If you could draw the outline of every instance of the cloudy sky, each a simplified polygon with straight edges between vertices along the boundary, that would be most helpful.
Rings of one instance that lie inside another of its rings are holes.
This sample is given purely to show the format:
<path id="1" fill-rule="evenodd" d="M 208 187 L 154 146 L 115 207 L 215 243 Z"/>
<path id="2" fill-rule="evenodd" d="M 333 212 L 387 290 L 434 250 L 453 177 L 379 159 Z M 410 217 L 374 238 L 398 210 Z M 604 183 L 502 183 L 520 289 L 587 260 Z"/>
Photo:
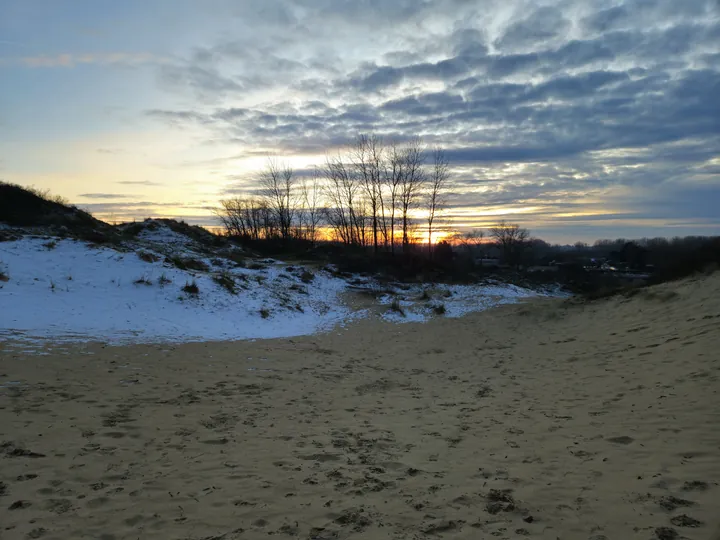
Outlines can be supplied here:
<path id="1" fill-rule="evenodd" d="M 208 209 L 225 195 L 242 190 L 269 153 L 285 158 L 298 170 L 313 166 L 362 131 L 400 139 L 417 134 L 447 150 L 456 184 L 446 216 L 458 227 L 481 226 L 503 217 L 529 226 L 537 236 L 556 241 L 665 235 L 720 234 L 720 0 L 123 0 L 0 0 L 0 179 L 49 189 L 106 218 L 122 219 L 152 215 L 177 216 L 193 222 L 212 223 Z"/>

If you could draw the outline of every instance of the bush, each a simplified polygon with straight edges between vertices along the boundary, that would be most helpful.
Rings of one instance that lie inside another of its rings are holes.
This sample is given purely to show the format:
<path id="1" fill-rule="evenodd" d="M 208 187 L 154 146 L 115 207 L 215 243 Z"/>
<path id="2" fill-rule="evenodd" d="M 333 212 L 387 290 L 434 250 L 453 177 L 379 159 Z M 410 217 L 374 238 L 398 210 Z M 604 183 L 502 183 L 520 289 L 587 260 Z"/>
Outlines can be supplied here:
<path id="1" fill-rule="evenodd" d="M 134 281 L 134 284 L 139 285 L 143 285 L 150 286 L 152 285 L 152 281 L 147 277 L 146 276 L 142 276 Z"/>
<path id="2" fill-rule="evenodd" d="M 265 265 L 264 265 L 260 263 L 254 262 L 247 265 L 247 268 L 251 270 L 262 270 L 266 268 Z"/>
<path id="3" fill-rule="evenodd" d="M 390 310 L 399 314 L 404 317 L 405 313 L 400 303 L 399 299 L 395 298 L 392 302 L 390 306 Z"/>
<path id="4" fill-rule="evenodd" d="M 237 285 L 235 280 L 233 276 L 228 272 L 223 272 L 213 277 L 213 280 L 219 285 L 229 292 L 230 294 L 235 295 L 237 294 Z"/>
<path id="5" fill-rule="evenodd" d="M 9 280 L 9 276 L 6 272 L 1 269 L 0 270 L 0 282 L 8 282 Z"/>
<path id="6" fill-rule="evenodd" d="M 294 284 L 289 287 L 289 290 L 295 291 L 301 294 L 303 294 L 307 295 L 308 293 L 307 289 L 304 287 L 298 284 Z"/>
<path id="7" fill-rule="evenodd" d="M 263 307 L 260 311 L 260 314 L 263 319 L 265 319 L 269 318 L 270 315 L 270 311 L 268 309 L 264 308 Z"/>
<path id="8" fill-rule="evenodd" d="M 44 247 L 48 250 L 52 250 L 56 248 L 57 246 L 57 241 L 53 240 L 52 240 L 43 244 L 43 248 Z"/>
<path id="9" fill-rule="evenodd" d="M 142 232 L 144 228 L 143 223 L 138 223 L 132 222 L 134 223 L 122 225 L 122 236 L 128 238 L 134 238 L 138 236 Z"/>
<path id="10" fill-rule="evenodd" d="M 159 285 L 163 286 L 169 284 L 173 282 L 167 277 L 165 273 L 164 273 L 159 277 L 158 281 Z"/>
<path id="11" fill-rule="evenodd" d="M 315 276 L 313 273 L 307 270 L 305 270 L 300 274 L 300 279 L 303 283 L 308 284 L 310 283 L 314 280 Z"/>
<path id="12" fill-rule="evenodd" d="M 185 258 L 174 256 L 169 258 L 165 260 L 179 269 L 184 270 L 193 270 L 205 272 L 209 272 L 210 268 L 204 261 L 198 259 L 190 258 Z"/>
<path id="13" fill-rule="evenodd" d="M 200 291 L 198 286 L 195 280 L 191 281 L 193 282 L 188 282 L 183 286 L 182 291 L 190 295 L 196 296 L 198 295 Z"/>
<path id="14" fill-rule="evenodd" d="M 444 304 L 440 304 L 433 307 L 433 311 L 438 315 L 444 315 L 446 312 L 446 308 Z"/>
<path id="15" fill-rule="evenodd" d="M 158 262 L 160 259 L 160 257 L 152 253 L 144 251 L 139 251 L 137 254 L 140 259 L 145 262 L 150 263 Z"/>

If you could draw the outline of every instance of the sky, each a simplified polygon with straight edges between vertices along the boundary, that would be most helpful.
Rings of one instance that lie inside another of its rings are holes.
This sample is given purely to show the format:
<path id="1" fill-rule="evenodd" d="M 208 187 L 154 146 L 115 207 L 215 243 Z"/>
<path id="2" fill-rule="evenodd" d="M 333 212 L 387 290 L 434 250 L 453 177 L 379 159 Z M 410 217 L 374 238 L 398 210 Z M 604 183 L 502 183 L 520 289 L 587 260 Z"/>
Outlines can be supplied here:
<path id="1" fill-rule="evenodd" d="M 301 171 L 321 163 L 361 132 L 401 141 L 415 135 L 446 150 L 454 184 L 443 217 L 455 228 L 484 227 L 503 218 L 530 228 L 534 235 L 553 242 L 591 241 L 600 238 L 720 234 L 720 0 L 136 0 L 0 0 L 0 180 L 47 188 L 106 220 L 122 220 L 164 216 L 212 226 L 212 211 L 219 200 L 248 189 L 269 155 L 277 156 Z"/>

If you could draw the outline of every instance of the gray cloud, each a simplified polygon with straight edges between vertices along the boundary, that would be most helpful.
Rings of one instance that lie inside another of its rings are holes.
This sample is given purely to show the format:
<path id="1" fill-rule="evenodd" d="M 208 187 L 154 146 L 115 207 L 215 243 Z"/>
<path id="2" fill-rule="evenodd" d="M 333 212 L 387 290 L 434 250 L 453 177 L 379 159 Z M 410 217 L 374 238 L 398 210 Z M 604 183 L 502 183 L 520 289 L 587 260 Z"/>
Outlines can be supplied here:
<path id="1" fill-rule="evenodd" d="M 563 16 L 561 8 L 554 6 L 543 6 L 538 9 L 522 20 L 511 23 L 505 31 L 502 37 L 495 42 L 495 46 L 504 50 L 510 50 L 523 49 L 551 41 L 566 34 L 571 26 L 570 21 Z"/>
<path id="2" fill-rule="evenodd" d="M 131 199 L 135 197 L 134 195 L 113 194 L 105 193 L 87 193 L 83 194 L 80 194 L 79 197 L 91 199 L 104 199 L 108 200 L 117 199 Z"/>
<path id="3" fill-rule="evenodd" d="M 474 2 L 458 0 L 380 2 L 285 0 L 247 14 L 248 23 L 266 18 L 265 35 L 257 33 L 195 50 L 181 66 L 162 66 L 166 82 L 189 94 L 215 97 L 188 108 L 147 111 L 149 116 L 178 126 L 203 127 L 213 139 L 242 146 L 245 157 L 274 151 L 277 155 L 317 154 L 344 144 L 359 132 L 372 131 L 398 140 L 419 133 L 430 143 L 444 145 L 455 168 L 459 191 L 455 201 L 477 206 L 551 203 L 556 213 L 593 193 L 599 204 L 613 205 L 621 218 L 682 220 L 683 216 L 720 222 L 716 209 L 720 201 L 717 176 L 720 140 L 720 9 L 714 0 L 622 0 L 597 6 L 577 0 L 558 1 L 526 13 L 521 2 L 488 2 L 481 11 Z M 612 191 L 637 194 L 623 202 L 613 198 Z M 558 221 L 549 214 L 535 213 L 537 220 Z M 239 99 L 254 91 L 261 97 Z M 652 191 L 654 198 L 643 198 L 644 191 Z M 511 164 L 522 172 L 510 174 Z M 702 181 L 712 188 L 697 187 Z"/>
<path id="4" fill-rule="evenodd" d="M 116 182 L 117 184 L 124 185 L 132 185 L 153 186 L 158 186 L 162 185 L 161 183 L 147 180 L 141 180 L 139 181 L 120 181 Z"/>

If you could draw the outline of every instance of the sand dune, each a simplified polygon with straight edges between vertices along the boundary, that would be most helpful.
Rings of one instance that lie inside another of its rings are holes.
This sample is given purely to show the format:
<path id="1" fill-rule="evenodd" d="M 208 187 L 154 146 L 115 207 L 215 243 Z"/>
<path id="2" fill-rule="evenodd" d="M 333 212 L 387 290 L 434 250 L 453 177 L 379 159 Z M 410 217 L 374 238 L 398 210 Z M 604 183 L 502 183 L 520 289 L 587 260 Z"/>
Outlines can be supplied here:
<path id="1" fill-rule="evenodd" d="M 5 343 L 0 371 L 0 538 L 125 538 L 246 539 L 273 537 L 328 539 L 504 538 L 591 539 L 710 538 L 717 527 L 720 485 L 720 275 L 647 289 L 633 296 L 586 304 L 550 298 L 429 323 L 396 325 L 368 319 L 325 335 L 268 341 L 103 348 L 100 344 L 49 346 L 46 356 L 27 355 Z"/>

